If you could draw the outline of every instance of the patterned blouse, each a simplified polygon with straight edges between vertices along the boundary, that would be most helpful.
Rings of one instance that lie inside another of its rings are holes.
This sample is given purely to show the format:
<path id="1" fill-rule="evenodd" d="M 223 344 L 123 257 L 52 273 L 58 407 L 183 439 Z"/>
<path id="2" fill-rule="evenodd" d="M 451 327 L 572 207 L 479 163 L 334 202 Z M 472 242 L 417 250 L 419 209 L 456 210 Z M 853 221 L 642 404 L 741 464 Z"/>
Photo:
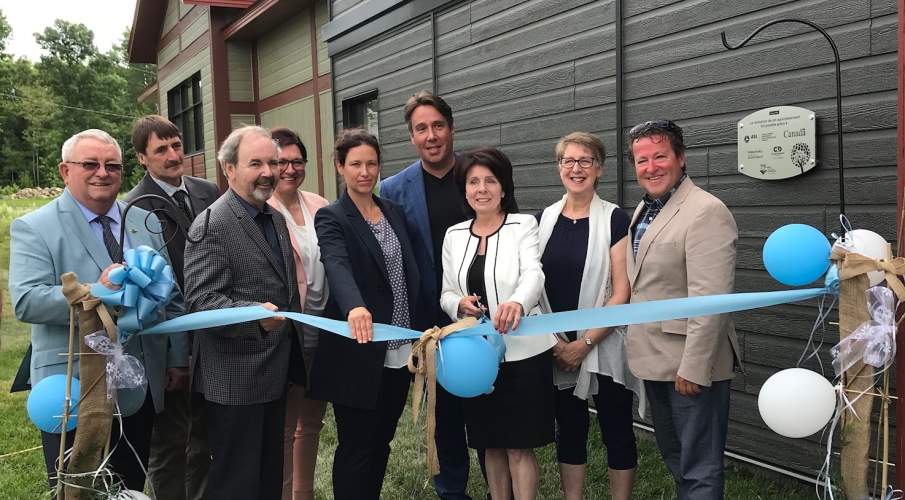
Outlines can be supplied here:
<path id="1" fill-rule="evenodd" d="M 389 278 L 393 299 L 393 308 L 391 324 L 399 327 L 410 328 L 411 323 L 401 245 L 393 228 L 384 216 L 376 224 L 366 220 L 382 251 Z M 388 349 L 393 350 L 411 342 L 410 340 L 391 340 L 388 344 Z"/>

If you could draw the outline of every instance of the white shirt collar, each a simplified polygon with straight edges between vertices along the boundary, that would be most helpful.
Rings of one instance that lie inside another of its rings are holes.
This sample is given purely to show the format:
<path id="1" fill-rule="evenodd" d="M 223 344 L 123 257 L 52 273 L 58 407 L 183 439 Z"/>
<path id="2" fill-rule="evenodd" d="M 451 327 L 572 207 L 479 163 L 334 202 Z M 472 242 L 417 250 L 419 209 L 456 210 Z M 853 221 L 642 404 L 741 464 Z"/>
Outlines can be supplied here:
<path id="1" fill-rule="evenodd" d="M 187 195 L 189 194 L 185 186 L 184 178 L 182 176 L 180 179 L 180 185 L 176 187 L 164 181 L 158 179 L 149 173 L 150 178 L 169 196 L 172 197 L 178 191 L 184 191 Z"/>

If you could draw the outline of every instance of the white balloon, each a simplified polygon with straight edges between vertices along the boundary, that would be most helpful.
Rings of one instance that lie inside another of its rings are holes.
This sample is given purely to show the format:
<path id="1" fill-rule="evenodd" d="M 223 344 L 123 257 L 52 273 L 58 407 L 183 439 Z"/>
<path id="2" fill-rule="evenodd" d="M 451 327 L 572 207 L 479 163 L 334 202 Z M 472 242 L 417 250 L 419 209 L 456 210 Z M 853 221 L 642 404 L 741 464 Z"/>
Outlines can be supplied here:
<path id="1" fill-rule="evenodd" d="M 846 233 L 844 245 L 838 239 L 836 244 L 844 246 L 848 250 L 875 259 L 884 259 L 888 258 L 887 249 L 888 244 L 884 238 L 878 234 L 872 231 L 864 229 L 856 229 Z M 871 286 L 876 286 L 885 280 L 885 274 L 881 271 L 874 271 L 867 274 Z"/>
<path id="2" fill-rule="evenodd" d="M 132 490 L 122 490 L 114 497 L 112 497 L 112 500 L 153 500 L 143 493 L 138 491 Z"/>
<path id="3" fill-rule="evenodd" d="M 836 396 L 834 388 L 826 378 L 810 370 L 799 368 L 791 368 L 775 373 L 763 384 L 758 397 L 758 407 L 762 418 L 770 429 L 783 436 L 793 438 L 800 438 L 812 435 L 822 429 L 833 415 L 836 405 Z"/>

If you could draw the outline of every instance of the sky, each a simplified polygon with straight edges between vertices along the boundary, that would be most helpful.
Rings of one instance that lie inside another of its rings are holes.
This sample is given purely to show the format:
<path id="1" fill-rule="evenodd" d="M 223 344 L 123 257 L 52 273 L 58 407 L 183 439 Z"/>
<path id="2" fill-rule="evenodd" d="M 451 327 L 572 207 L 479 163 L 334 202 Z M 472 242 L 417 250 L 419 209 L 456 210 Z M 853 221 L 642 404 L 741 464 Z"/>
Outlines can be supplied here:
<path id="1" fill-rule="evenodd" d="M 84 24 L 93 31 L 95 44 L 103 53 L 120 41 L 124 29 L 132 24 L 136 0 L 0 0 L 0 9 L 12 28 L 12 34 L 7 47 L 7 51 L 18 57 L 25 57 L 37 62 L 40 58 L 42 51 L 35 41 L 33 33 L 42 31 L 57 19 L 61 19 L 71 22 Z"/>

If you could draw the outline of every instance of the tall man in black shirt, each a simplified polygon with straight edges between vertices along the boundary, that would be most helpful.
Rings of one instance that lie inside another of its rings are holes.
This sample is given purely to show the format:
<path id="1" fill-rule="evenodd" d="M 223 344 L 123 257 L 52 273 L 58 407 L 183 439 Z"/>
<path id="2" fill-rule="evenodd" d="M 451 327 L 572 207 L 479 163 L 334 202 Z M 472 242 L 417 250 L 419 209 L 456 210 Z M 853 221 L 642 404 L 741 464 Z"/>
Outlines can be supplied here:
<path id="1" fill-rule="evenodd" d="M 453 149 L 454 132 L 452 110 L 442 98 L 423 90 L 408 99 L 404 109 L 411 140 L 419 156 L 418 160 L 397 174 L 382 181 L 380 185 L 380 195 L 399 204 L 404 212 L 422 280 L 420 293 L 425 297 L 432 297 L 431 306 L 433 310 L 425 314 L 425 325 L 414 325 L 420 329 L 448 325 L 451 321 L 438 306 L 443 272 L 441 264 L 442 244 L 447 228 L 466 219 L 463 199 L 455 183 L 453 171 L 456 160 Z M 469 499 L 466 490 L 469 468 L 469 459 L 464 428 L 464 418 L 461 399 L 448 393 L 438 385 L 435 440 L 440 464 L 440 472 L 433 480 L 436 493 L 440 499 Z"/>

